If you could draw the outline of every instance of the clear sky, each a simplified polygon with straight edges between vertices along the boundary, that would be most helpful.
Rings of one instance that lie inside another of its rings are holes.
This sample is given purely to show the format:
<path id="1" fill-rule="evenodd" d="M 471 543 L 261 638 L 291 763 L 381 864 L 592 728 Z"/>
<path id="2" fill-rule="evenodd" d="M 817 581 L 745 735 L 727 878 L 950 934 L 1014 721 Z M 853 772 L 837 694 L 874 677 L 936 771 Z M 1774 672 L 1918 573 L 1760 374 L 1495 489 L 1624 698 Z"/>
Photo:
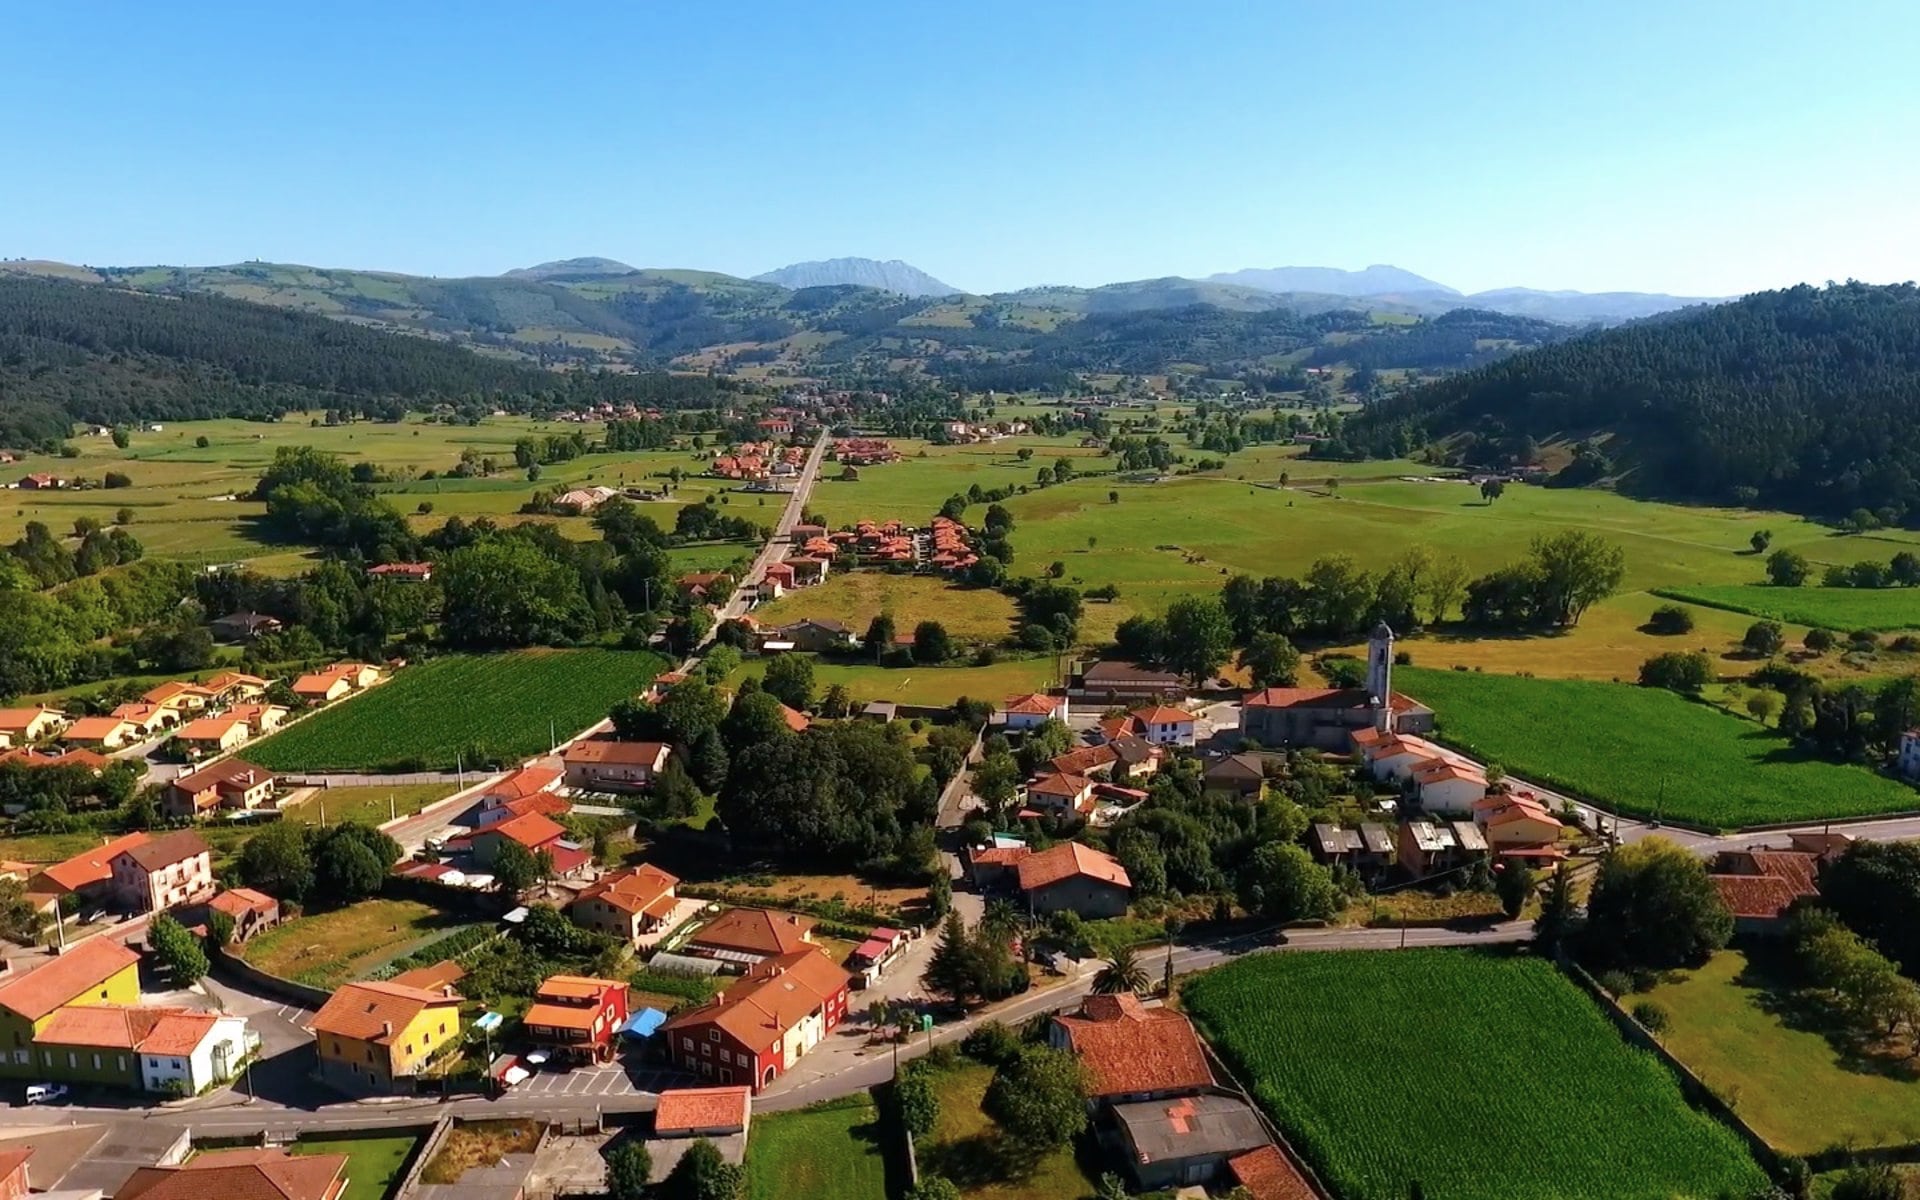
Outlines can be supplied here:
<path id="1" fill-rule="evenodd" d="M 1483 0 L 1137 3 L 1132 0 L 975 0 L 971 4 L 697 2 L 162 4 L 7 4 L 0 53 L 0 254 L 107 265 L 225 263 L 253 258 L 445 275 L 484 274 L 576 254 L 749 274 L 799 260 L 845 255 L 903 259 L 970 291 L 1208 273 L 1251 266 L 1396 264 L 1468 291 L 1508 285 L 1720 295 L 1810 280 L 1920 278 L 1920 5 L 1908 0 L 1621 0 L 1591 5 Z"/>

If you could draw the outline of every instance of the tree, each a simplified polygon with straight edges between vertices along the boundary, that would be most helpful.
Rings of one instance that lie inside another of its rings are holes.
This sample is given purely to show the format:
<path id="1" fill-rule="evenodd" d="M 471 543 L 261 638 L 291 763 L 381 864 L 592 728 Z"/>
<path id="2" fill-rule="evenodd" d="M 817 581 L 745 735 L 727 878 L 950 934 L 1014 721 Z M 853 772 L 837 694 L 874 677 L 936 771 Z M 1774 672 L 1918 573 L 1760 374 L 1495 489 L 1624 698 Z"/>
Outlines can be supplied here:
<path id="1" fill-rule="evenodd" d="M 266 826 L 245 843 L 239 858 L 240 875 L 247 885 L 285 900 L 300 901 L 310 892 L 314 881 L 314 866 L 309 854 L 305 826 L 289 821 L 280 821 Z"/>
<path id="2" fill-rule="evenodd" d="M 45 923 L 44 913 L 27 897 L 24 881 L 10 876 L 0 879 L 0 936 L 24 946 L 36 945 Z"/>
<path id="3" fill-rule="evenodd" d="M 1920 556 L 1911 551 L 1900 551 L 1892 556 L 1888 566 L 1888 578 L 1894 583 L 1903 587 L 1910 587 L 1920 583 Z"/>
<path id="4" fill-rule="evenodd" d="M 159 962 L 168 969 L 175 986 L 185 988 L 198 982 L 207 973 L 209 965 L 205 950 L 198 939 L 168 913 L 160 913 L 153 918 L 148 929 L 148 940 Z"/>
<path id="5" fill-rule="evenodd" d="M 1150 983 L 1146 969 L 1139 963 L 1132 948 L 1122 946 L 1114 955 L 1110 962 L 1099 970 L 1094 977 L 1092 988 L 1096 994 L 1136 994 L 1146 991 Z"/>
<path id="6" fill-rule="evenodd" d="M 1620 546 L 1585 530 L 1571 530 L 1536 536 L 1531 545 L 1531 563 L 1537 571 L 1544 609 L 1557 624 L 1576 625 L 1587 607 L 1612 595 L 1625 575 L 1624 554 Z"/>
<path id="7" fill-rule="evenodd" d="M 1234 638 L 1233 626 L 1219 599 L 1213 596 L 1185 596 L 1170 605 L 1164 617 L 1165 641 L 1163 656 L 1168 665 L 1197 684 L 1213 676 L 1231 657 Z"/>
<path id="8" fill-rule="evenodd" d="M 539 865 L 532 851 L 517 842 L 503 839 L 491 867 L 497 888 L 504 897 L 516 897 L 532 886 L 538 878 Z"/>
<path id="9" fill-rule="evenodd" d="M 1711 659 L 1701 651 L 1683 652 L 1674 651 L 1656 655 L 1644 661 L 1640 669 L 1639 682 L 1643 686 L 1664 688 L 1685 694 L 1697 694 L 1714 679 Z"/>
<path id="10" fill-rule="evenodd" d="M 1016 761 L 1011 755 L 1003 753 L 988 755 L 974 771 L 970 781 L 972 791 L 986 806 L 989 812 L 997 813 L 1008 805 L 1015 797 L 1022 775 Z"/>
<path id="11" fill-rule="evenodd" d="M 962 1200 L 962 1194 L 958 1186 L 943 1176 L 923 1175 L 919 1183 L 906 1192 L 906 1200 Z"/>
<path id="12" fill-rule="evenodd" d="M 798 654 L 786 654 L 774 658 L 768 665 L 761 683 L 766 692 L 790 707 L 803 712 L 813 705 L 815 684 L 813 662 L 809 656 Z"/>
<path id="13" fill-rule="evenodd" d="M 442 595 L 442 635 L 451 645 L 481 649 L 562 643 L 582 637 L 594 627 L 593 615 L 586 602 L 578 571 L 570 564 L 549 556 L 542 548 L 525 540 L 497 538 L 457 548 L 440 559 L 434 574 Z"/>
<path id="14" fill-rule="evenodd" d="M 1825 866 L 1820 877 L 1821 900 L 1842 922 L 1875 945 L 1910 975 L 1920 970 L 1920 843 L 1858 840 Z"/>
<path id="15" fill-rule="evenodd" d="M 915 627 L 912 657 L 917 664 L 932 665 L 946 662 L 952 657 L 953 647 L 948 632 L 940 622 L 930 620 L 921 622 Z"/>
<path id="16" fill-rule="evenodd" d="M 1803 644 L 1806 649 L 1817 654 L 1822 653 L 1833 648 L 1836 640 L 1834 635 L 1831 631 L 1821 628 L 1813 628 L 1803 637 Z"/>
<path id="17" fill-rule="evenodd" d="M 1770 531 L 1758 530 L 1753 533 L 1750 538 L 1750 544 L 1754 553 L 1759 554 L 1765 553 L 1771 543 L 1772 535 Z"/>
<path id="18" fill-rule="evenodd" d="M 235 928 L 235 919 L 227 912 L 210 908 L 207 914 L 206 924 L 208 932 L 207 939 L 210 944 L 216 947 L 226 946 L 231 942 Z"/>
<path id="19" fill-rule="evenodd" d="M 1521 915 L 1527 901 L 1535 890 L 1536 882 L 1533 871 L 1521 861 L 1513 860 L 1504 864 L 1495 879 L 1495 889 L 1501 901 L 1503 911 L 1511 919 L 1516 919 Z"/>
<path id="20" fill-rule="evenodd" d="M 1691 611 L 1682 605 L 1668 604 L 1656 607 L 1648 623 L 1648 628 L 1655 634 L 1669 636 L 1681 635 L 1691 632 L 1695 625 L 1695 620 Z"/>
<path id="21" fill-rule="evenodd" d="M 1652 837 L 1623 846 L 1603 859 L 1588 902 L 1588 934 L 1599 959 L 1619 965 L 1660 969 L 1698 965 L 1730 939 L 1733 921 L 1709 878 L 1703 860 L 1665 838 Z"/>
<path id="22" fill-rule="evenodd" d="M 1805 557 L 1793 550 L 1783 548 L 1772 553 L 1765 563 L 1770 582 L 1776 586 L 1798 587 L 1804 584 L 1811 572 L 1810 564 Z"/>
<path id="23" fill-rule="evenodd" d="M 635 1138 L 618 1143 L 607 1152 L 607 1195 L 610 1200 L 646 1200 L 653 1165 L 650 1153 L 643 1141 Z"/>
<path id="24" fill-rule="evenodd" d="M 1480 492 L 1485 502 L 1490 505 L 1504 493 L 1505 487 L 1504 481 L 1497 479 L 1489 479 L 1482 482 L 1480 486 Z"/>
<path id="25" fill-rule="evenodd" d="M 1742 645 L 1747 652 L 1762 657 L 1772 657 L 1779 654 L 1785 647 L 1785 636 L 1783 627 L 1778 621 L 1762 620 L 1749 625 L 1743 636 Z"/>
<path id="26" fill-rule="evenodd" d="M 1544 954 L 1554 954 L 1572 931 L 1577 917 L 1576 904 L 1566 863 L 1558 863 L 1550 879 L 1535 926 L 1534 943 Z"/>
<path id="27" fill-rule="evenodd" d="M 1888 1163 L 1848 1168 L 1840 1172 L 1827 1195 L 1830 1200 L 1901 1200 L 1907 1193 L 1902 1177 Z"/>
<path id="28" fill-rule="evenodd" d="M 997 1068 L 981 1104 L 1009 1140 L 1035 1153 L 1063 1145 L 1085 1130 L 1087 1122 L 1084 1067 L 1072 1053 L 1038 1045 L 1028 1045 L 1010 1061 Z"/>
<path id="29" fill-rule="evenodd" d="M 739 1200 L 744 1191 L 745 1175 L 742 1167 L 726 1162 L 713 1142 L 704 1137 L 695 1140 L 663 1182 L 660 1189 L 663 1200 Z"/>
<path id="30" fill-rule="evenodd" d="M 835 683 L 829 686 L 820 703 L 820 714 L 831 719 L 839 719 L 849 716 L 853 711 L 853 699 L 848 689 L 840 683 Z"/>
<path id="31" fill-rule="evenodd" d="M 721 735 L 729 749 L 742 752 L 755 745 L 792 735 L 781 701 L 769 692 L 756 692 L 741 696 L 721 725 Z"/>
<path id="32" fill-rule="evenodd" d="M 881 613 L 871 619 L 863 640 L 866 648 L 877 660 L 892 648 L 896 634 L 896 626 L 894 620 L 889 614 Z"/>
<path id="33" fill-rule="evenodd" d="M 1121 656 L 1139 662 L 1159 662 L 1166 640 L 1165 625 L 1160 619 L 1143 615 L 1135 615 L 1122 620 L 1116 629 L 1115 638 L 1116 649 Z"/>
<path id="34" fill-rule="evenodd" d="M 1747 696 L 1745 707 L 1749 714 L 1763 725 L 1770 721 L 1780 709 L 1781 699 L 1778 693 L 1763 688 Z"/>
<path id="35" fill-rule="evenodd" d="M 932 1084 L 931 1073 L 922 1063 L 913 1063 L 900 1073 L 891 1091 L 896 1114 L 902 1126 L 917 1138 L 924 1138 L 932 1131 L 939 1115 L 939 1098 Z"/>
<path id="36" fill-rule="evenodd" d="M 1330 871 L 1312 859 L 1302 847 L 1288 843 L 1270 842 L 1256 848 L 1239 873 L 1238 889 L 1241 906 L 1272 921 L 1324 919 L 1332 916 L 1338 907 L 1338 892 Z"/>
<path id="37" fill-rule="evenodd" d="M 1256 634 L 1239 655 L 1239 665 L 1247 670 L 1254 688 L 1292 687 L 1297 684 L 1301 655 L 1283 635 L 1268 632 Z"/>

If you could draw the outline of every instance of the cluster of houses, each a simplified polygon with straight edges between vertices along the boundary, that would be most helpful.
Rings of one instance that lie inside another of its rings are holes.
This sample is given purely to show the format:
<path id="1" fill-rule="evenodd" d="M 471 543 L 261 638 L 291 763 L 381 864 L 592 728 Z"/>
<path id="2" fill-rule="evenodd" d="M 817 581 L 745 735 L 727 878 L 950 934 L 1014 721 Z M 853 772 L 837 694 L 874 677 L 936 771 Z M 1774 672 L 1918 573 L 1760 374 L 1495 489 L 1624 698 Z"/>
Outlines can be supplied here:
<path id="1" fill-rule="evenodd" d="M 709 466 L 709 473 L 721 478 L 739 481 L 757 481 L 797 477 L 806 461 L 809 448 L 802 446 L 786 446 L 768 441 L 744 443 L 725 453 L 716 454 Z M 785 429 L 768 429 L 763 420 L 762 429 L 771 436 L 786 436 L 792 433 L 792 424 L 783 418 L 770 418 Z"/>
<path id="2" fill-rule="evenodd" d="M 778 599 L 788 591 L 824 582 L 835 560 L 871 567 L 918 566 L 949 574 L 967 569 L 979 561 L 969 532 L 963 524 L 943 516 L 934 516 L 925 528 L 917 528 L 897 519 L 883 522 L 863 519 L 849 527 L 832 531 L 821 525 L 804 523 L 793 526 L 789 537 L 799 553 L 768 566 L 755 584 L 757 598 L 763 602 Z"/>
<path id="3" fill-rule="evenodd" d="M 200 683 L 167 681 L 149 690 L 138 700 L 119 705 L 106 715 L 71 718 L 62 711 L 47 706 L 0 710 L 0 749 L 24 749 L 36 743 L 57 742 L 68 749 L 89 751 L 92 757 L 157 737 L 170 731 L 190 754 L 220 753 L 278 726 L 287 714 L 287 709 L 264 702 L 267 680 L 229 670 Z"/>
<path id="4" fill-rule="evenodd" d="M 828 456 L 841 464 L 854 467 L 898 462 L 903 456 L 888 440 L 857 436 L 836 439 L 828 451 Z"/>
<path id="5" fill-rule="evenodd" d="M 19 490 L 39 491 L 64 489 L 73 486 L 73 482 L 67 478 L 46 473 L 30 473 L 20 478 L 12 486 Z"/>
<path id="6" fill-rule="evenodd" d="M 943 423 L 943 432 L 947 441 L 953 444 L 972 444 L 998 442 L 1010 437 L 1032 432 L 1030 423 L 1020 420 L 973 422 L 962 420 L 953 420 Z"/>

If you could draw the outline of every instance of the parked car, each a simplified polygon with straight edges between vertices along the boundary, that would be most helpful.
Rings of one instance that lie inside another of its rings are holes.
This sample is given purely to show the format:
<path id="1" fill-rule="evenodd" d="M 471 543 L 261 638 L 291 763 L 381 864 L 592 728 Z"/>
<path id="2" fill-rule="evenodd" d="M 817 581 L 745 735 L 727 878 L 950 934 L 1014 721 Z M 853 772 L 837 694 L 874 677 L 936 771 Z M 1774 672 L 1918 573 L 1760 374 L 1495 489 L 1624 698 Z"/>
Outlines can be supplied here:
<path id="1" fill-rule="evenodd" d="M 67 1085 L 55 1083 L 29 1085 L 26 1090 L 26 1104 L 30 1106 L 62 1102 L 68 1098 L 70 1090 Z"/>

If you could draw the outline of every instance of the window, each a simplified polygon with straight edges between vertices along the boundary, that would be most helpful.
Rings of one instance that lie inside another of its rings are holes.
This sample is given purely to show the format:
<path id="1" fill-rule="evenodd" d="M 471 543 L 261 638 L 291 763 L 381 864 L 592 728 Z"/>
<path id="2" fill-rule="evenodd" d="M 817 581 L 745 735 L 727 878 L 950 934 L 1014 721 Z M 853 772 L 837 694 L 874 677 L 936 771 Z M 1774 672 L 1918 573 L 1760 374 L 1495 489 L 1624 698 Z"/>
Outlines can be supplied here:
<path id="1" fill-rule="evenodd" d="M 68 1063 L 69 1069 L 78 1069 L 78 1054 L 75 1052 L 68 1052 Z"/>
<path id="2" fill-rule="evenodd" d="M 178 1058 L 171 1060 L 171 1065 L 172 1069 L 177 1071 L 182 1069 L 182 1062 Z"/>
<path id="3" fill-rule="evenodd" d="M 123 1073 L 127 1071 L 128 1067 L 128 1061 L 126 1055 L 117 1055 L 116 1057 L 118 1070 Z"/>
<path id="4" fill-rule="evenodd" d="M 712 1044 L 702 1044 L 701 1049 L 703 1055 L 709 1057 L 712 1055 Z"/>
<path id="5" fill-rule="evenodd" d="M 709 1040 L 716 1043 L 720 1041 L 721 1035 L 717 1029 L 709 1030 Z"/>
<path id="6" fill-rule="evenodd" d="M 683 1037 L 683 1046 L 685 1050 L 692 1051 L 695 1045 L 694 1040 L 690 1037 Z"/>
<path id="7" fill-rule="evenodd" d="M 447 1027 L 444 1021 L 439 1024 L 439 1033 L 444 1036 L 447 1032 Z"/>
<path id="8" fill-rule="evenodd" d="M 148 1057 L 147 1062 L 147 1066 L 151 1069 L 158 1069 L 160 1064 L 158 1059 L 153 1057 Z"/>
<path id="9" fill-rule="evenodd" d="M 407 1042 L 404 1046 L 404 1052 L 407 1056 L 411 1056 L 413 1052 L 412 1044 Z"/>

